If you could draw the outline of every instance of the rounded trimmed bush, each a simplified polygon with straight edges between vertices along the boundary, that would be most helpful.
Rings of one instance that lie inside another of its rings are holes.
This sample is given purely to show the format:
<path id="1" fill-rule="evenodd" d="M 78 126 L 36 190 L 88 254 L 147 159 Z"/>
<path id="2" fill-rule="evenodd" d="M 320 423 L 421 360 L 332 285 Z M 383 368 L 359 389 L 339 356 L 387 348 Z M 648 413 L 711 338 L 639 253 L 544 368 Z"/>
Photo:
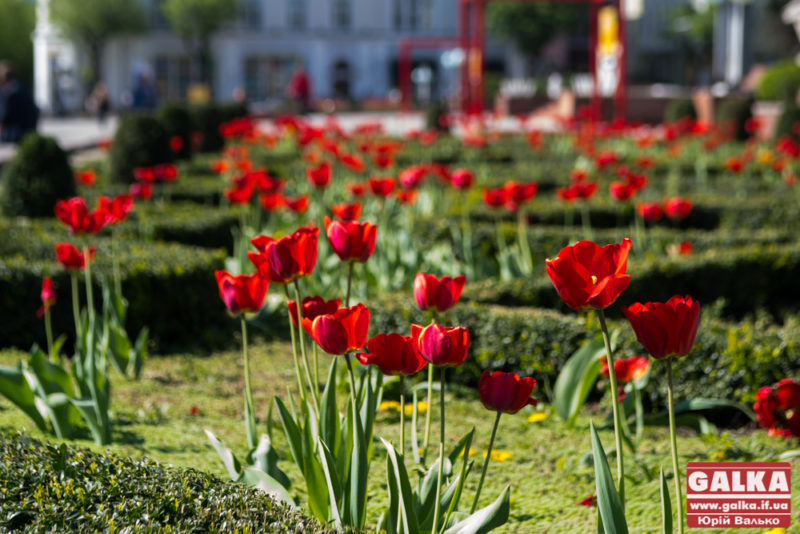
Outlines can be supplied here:
<path id="1" fill-rule="evenodd" d="M 669 123 L 674 123 L 686 118 L 693 119 L 697 119 L 697 114 L 693 103 L 691 99 L 679 98 L 670 101 L 666 107 L 664 113 L 664 122 Z"/>
<path id="2" fill-rule="evenodd" d="M 224 122 L 223 115 L 218 106 L 211 104 L 191 108 L 191 113 L 196 131 L 200 133 L 202 137 L 199 150 L 202 152 L 216 152 L 224 147 L 224 140 L 220 132 L 220 125 Z"/>
<path id="3" fill-rule="evenodd" d="M 148 167 L 163 163 L 172 162 L 174 158 L 169 146 L 169 135 L 159 120 L 150 115 L 139 114 L 126 116 L 121 120 L 112 144 L 110 156 L 111 162 L 111 174 L 114 181 L 131 184 L 134 180 L 133 170 L 138 167 Z"/>
<path id="4" fill-rule="evenodd" d="M 779 139 L 785 135 L 790 135 L 796 140 L 800 141 L 800 136 L 795 130 L 795 124 L 800 123 L 800 107 L 794 106 L 789 106 L 784 109 L 781 115 L 776 126 L 775 134 L 775 138 Z"/>
<path id="5" fill-rule="evenodd" d="M 758 100 L 767 101 L 782 101 L 794 103 L 797 94 L 800 89 L 800 68 L 794 60 L 786 60 L 775 64 L 768 69 L 764 74 L 755 91 L 755 95 Z"/>
<path id="6" fill-rule="evenodd" d="M 76 196 L 76 187 L 72 170 L 67 155 L 53 138 L 33 133 L 27 135 L 19 146 L 15 155 L 3 172 L 1 206 L 5 216 L 53 217 L 55 204 L 58 200 Z"/>
<path id="7" fill-rule="evenodd" d="M 752 116 L 751 108 L 752 104 L 752 99 L 726 99 L 720 104 L 717 115 L 717 120 L 724 128 L 729 128 L 735 139 L 743 141 L 747 139 L 751 135 L 746 131 L 745 124 Z"/>
<path id="8" fill-rule="evenodd" d="M 194 130 L 194 123 L 191 115 L 186 107 L 179 104 L 165 104 L 159 111 L 158 117 L 170 140 L 174 137 L 179 137 L 182 142 L 181 149 L 174 153 L 177 159 L 190 159 L 192 155 L 192 133 Z"/>

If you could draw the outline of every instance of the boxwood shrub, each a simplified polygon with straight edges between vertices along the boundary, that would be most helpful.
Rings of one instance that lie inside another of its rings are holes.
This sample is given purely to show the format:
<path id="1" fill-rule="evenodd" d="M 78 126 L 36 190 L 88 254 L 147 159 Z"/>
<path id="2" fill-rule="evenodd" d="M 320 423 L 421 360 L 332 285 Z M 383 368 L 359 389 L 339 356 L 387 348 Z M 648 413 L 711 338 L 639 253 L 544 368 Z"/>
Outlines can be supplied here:
<path id="1" fill-rule="evenodd" d="M 561 313 L 555 311 L 530 307 L 511 308 L 473 303 L 459 304 L 438 319 L 441 324 L 466 326 L 470 333 L 470 350 L 465 364 L 451 372 L 454 381 L 475 386 L 483 370 L 505 370 L 535 377 L 539 383 L 537 396 L 548 399 L 557 375 L 570 355 L 591 336 L 600 332 L 593 314 Z M 795 374 L 800 366 L 800 320 L 795 316 L 789 317 L 781 327 L 762 318 L 733 322 L 720 321 L 718 306 L 703 302 L 701 323 L 692 353 L 676 364 L 676 389 L 679 400 L 702 396 L 752 402 L 758 387 Z M 397 332 L 407 335 L 411 323 L 427 324 L 426 316 L 417 309 L 410 294 L 385 297 L 370 303 L 371 334 Z M 666 398 L 666 367 L 651 359 L 653 366 L 653 379 L 646 391 L 649 406 L 656 411 L 663 409 Z M 620 329 L 618 356 L 625 357 L 644 352 L 627 320 L 614 319 L 609 322 L 609 329 Z"/>
<path id="2" fill-rule="evenodd" d="M 159 464 L 147 458 L 134 459 L 98 453 L 72 445 L 42 442 L 16 432 L 0 435 L 0 530 L 35 532 L 255 532 L 332 534 L 336 531 L 284 505 L 277 503 L 260 491 L 192 469 L 180 469 Z"/>
<path id="3" fill-rule="evenodd" d="M 147 325 L 158 350 L 167 350 L 201 346 L 211 348 L 229 340 L 232 332 L 214 280 L 214 271 L 224 268 L 225 251 L 174 244 L 123 240 L 117 248 L 122 279 L 123 293 L 130 302 L 126 326 L 133 332 Z M 87 241 L 69 236 L 65 230 L 48 230 L 47 225 L 23 224 L 0 219 L 0 231 L 5 238 L 0 246 L 0 338 L 3 346 L 16 346 L 27 350 L 33 342 L 44 343 L 43 325 L 36 317 L 36 310 L 40 304 L 41 278 L 46 275 L 52 277 L 60 300 L 51 310 L 55 335 L 66 332 L 70 341 L 74 330 L 70 301 L 70 277 L 55 260 L 55 242 L 68 241 L 80 246 L 84 241 L 98 247 L 92 273 L 110 278 L 112 271 L 112 244 L 108 237 L 94 237 Z M 100 287 L 96 284 L 95 295 L 100 306 Z"/>

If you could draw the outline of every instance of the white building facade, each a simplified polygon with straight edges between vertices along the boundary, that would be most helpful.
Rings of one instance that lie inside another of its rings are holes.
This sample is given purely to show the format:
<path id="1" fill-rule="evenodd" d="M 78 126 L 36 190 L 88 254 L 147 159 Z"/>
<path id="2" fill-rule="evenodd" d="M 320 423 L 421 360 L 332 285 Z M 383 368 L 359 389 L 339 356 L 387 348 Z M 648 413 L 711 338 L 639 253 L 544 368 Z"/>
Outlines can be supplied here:
<path id="1" fill-rule="evenodd" d="M 213 92 L 217 100 L 230 100 L 237 89 L 244 89 L 249 101 L 268 105 L 284 98 L 287 85 L 295 68 L 302 65 L 310 75 L 313 98 L 368 99 L 385 99 L 397 85 L 398 42 L 406 36 L 458 37 L 458 0 L 240 0 L 240 12 L 234 22 L 226 24 L 212 39 Z M 162 0 L 137 0 L 143 2 L 149 19 L 150 31 L 141 35 L 113 39 L 106 47 L 103 58 L 103 76 L 114 106 L 119 106 L 143 72 L 154 77 L 161 101 L 185 99 L 191 82 L 191 66 L 183 42 L 172 32 L 161 11 Z M 84 98 L 77 89 L 82 57 L 74 45 L 61 38 L 48 19 L 47 0 L 37 0 L 37 26 L 34 35 L 36 101 L 45 112 L 73 111 L 81 107 Z M 449 83 L 458 73 L 447 72 L 440 59 L 445 49 L 415 49 L 412 56 L 414 66 L 424 63 L 434 71 L 433 95 L 443 97 L 454 84 Z M 511 46 L 489 41 L 485 61 L 513 67 L 515 55 Z"/>

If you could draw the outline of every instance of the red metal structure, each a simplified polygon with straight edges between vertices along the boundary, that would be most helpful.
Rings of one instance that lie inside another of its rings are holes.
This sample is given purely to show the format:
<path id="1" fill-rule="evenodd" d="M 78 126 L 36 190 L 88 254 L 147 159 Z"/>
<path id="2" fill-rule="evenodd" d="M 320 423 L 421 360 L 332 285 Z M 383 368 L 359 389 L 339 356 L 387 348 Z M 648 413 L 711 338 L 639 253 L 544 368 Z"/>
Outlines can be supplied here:
<path id="1" fill-rule="evenodd" d="M 410 102 L 410 56 L 411 48 L 434 48 L 450 46 L 456 43 L 465 52 L 465 59 L 461 67 L 461 111 L 473 114 L 483 112 L 484 97 L 483 92 L 483 71 L 485 47 L 485 8 L 489 1 L 540 2 L 567 3 L 588 3 L 590 18 L 589 53 L 590 75 L 592 79 L 593 91 L 591 102 L 594 117 L 600 117 L 601 103 L 597 80 L 597 53 L 598 31 L 597 26 L 598 12 L 601 7 L 608 5 L 615 7 L 618 15 L 618 38 L 621 46 L 619 61 L 619 79 L 614 97 L 614 119 L 624 119 L 626 102 L 626 51 L 625 20 L 621 10 L 621 0 L 459 0 L 459 39 L 430 37 L 410 37 L 401 39 L 399 46 L 399 82 L 402 95 L 403 109 L 408 109 Z"/>

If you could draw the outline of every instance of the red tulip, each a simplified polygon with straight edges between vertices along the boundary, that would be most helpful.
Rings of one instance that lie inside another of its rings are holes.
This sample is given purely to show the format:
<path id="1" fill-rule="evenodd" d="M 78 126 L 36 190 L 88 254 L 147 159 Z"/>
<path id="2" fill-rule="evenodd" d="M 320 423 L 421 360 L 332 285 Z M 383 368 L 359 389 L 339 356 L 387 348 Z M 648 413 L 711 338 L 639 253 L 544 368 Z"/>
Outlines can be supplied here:
<path id="1" fill-rule="evenodd" d="M 92 169 L 87 169 L 75 172 L 75 177 L 76 181 L 83 185 L 88 186 L 93 186 L 96 182 L 96 172 Z"/>
<path id="2" fill-rule="evenodd" d="M 417 190 L 412 189 L 408 190 L 405 189 L 397 191 L 396 196 L 399 203 L 407 205 L 411 205 L 415 203 L 417 199 Z"/>
<path id="3" fill-rule="evenodd" d="M 642 304 L 637 302 L 627 307 L 622 308 L 623 313 L 631 324 L 636 334 L 638 340 L 654 358 L 659 359 L 684 356 L 688 354 L 693 345 L 699 324 L 700 304 L 689 296 L 684 297 L 674 296 L 665 303 L 653 302 Z"/>
<path id="4" fill-rule="evenodd" d="M 470 188 L 475 182 L 474 174 L 468 169 L 464 168 L 460 168 L 455 170 L 451 173 L 449 178 L 451 183 L 455 188 L 464 190 Z"/>
<path id="5" fill-rule="evenodd" d="M 672 219 L 679 220 L 685 219 L 690 213 L 693 206 L 690 200 L 680 197 L 674 197 L 667 200 L 664 204 L 664 211 L 667 216 Z"/>
<path id="6" fill-rule="evenodd" d="M 410 189 L 414 189 L 420 186 L 424 180 L 427 172 L 426 166 L 420 165 L 413 165 L 400 172 L 399 176 L 399 180 L 403 188 Z"/>
<path id="7" fill-rule="evenodd" d="M 535 379 L 529 377 L 521 378 L 515 373 L 508 373 L 500 371 L 491 372 L 485 369 L 480 377 L 478 388 L 481 401 L 486 409 L 503 413 L 514 414 L 527 405 L 536 405 L 536 400 L 530 397 L 536 383 Z"/>
<path id="8" fill-rule="evenodd" d="M 414 297 L 420 309 L 424 310 L 435 310 L 441 312 L 445 311 L 453 307 L 457 302 L 460 296 L 467 278 L 463 275 L 452 278 L 448 276 L 444 276 L 440 279 L 433 275 L 425 273 L 417 273 L 414 282 Z"/>
<path id="9" fill-rule="evenodd" d="M 313 272 L 317 257 L 317 239 L 319 228 L 312 226 L 300 228 L 293 233 L 280 239 L 276 239 L 266 236 L 258 236 L 250 241 L 258 249 L 259 253 L 248 252 L 248 257 L 262 275 L 270 281 L 286 284 Z"/>
<path id="10" fill-rule="evenodd" d="M 727 159 L 725 164 L 727 169 L 732 173 L 737 174 L 742 171 L 744 167 L 744 162 L 740 159 L 735 157 L 731 157 Z"/>
<path id="11" fill-rule="evenodd" d="M 578 182 L 586 180 L 589 176 L 589 172 L 583 169 L 575 168 L 570 173 L 570 179 L 574 182 Z"/>
<path id="12" fill-rule="evenodd" d="M 363 159 L 359 156 L 352 154 L 343 154 L 339 156 L 339 160 L 341 163 L 355 172 L 362 172 L 366 169 Z"/>
<path id="13" fill-rule="evenodd" d="M 234 187 L 230 189 L 225 189 L 224 192 L 226 198 L 230 204 L 248 204 L 250 201 L 254 192 L 254 184 L 252 180 L 250 180 L 247 174 L 234 179 L 233 182 Z"/>
<path id="14" fill-rule="evenodd" d="M 365 305 L 360 303 L 353 306 L 339 309 L 332 314 L 324 314 L 316 317 L 312 323 L 311 335 L 315 342 L 327 353 L 337 355 L 344 354 L 362 348 L 366 341 L 369 324 L 370 311 Z"/>
<path id="15" fill-rule="evenodd" d="M 364 195 L 366 189 L 364 183 L 348 183 L 347 187 L 351 194 L 357 198 L 359 198 Z"/>
<path id="16" fill-rule="evenodd" d="M 784 378 L 778 382 L 775 392 L 778 400 L 778 410 L 794 410 L 800 407 L 800 384 L 789 378 Z"/>
<path id="17" fill-rule="evenodd" d="M 305 213 L 309 206 L 310 201 L 308 195 L 303 195 L 293 198 L 285 197 L 284 201 L 288 209 L 299 215 Z"/>
<path id="18" fill-rule="evenodd" d="M 486 188 L 483 192 L 483 198 L 484 202 L 488 207 L 497 208 L 504 206 L 506 204 L 508 197 L 505 187 L 499 187 L 501 188 L 490 189 Z"/>
<path id="19" fill-rule="evenodd" d="M 144 183 L 151 184 L 156 181 L 156 175 L 154 167 L 136 167 L 133 171 L 134 178 L 138 181 Z"/>
<path id="20" fill-rule="evenodd" d="M 427 363 L 416 350 L 413 338 L 394 333 L 380 334 L 369 339 L 365 345 L 369 353 L 359 353 L 355 356 L 363 365 L 375 364 L 384 375 L 410 376 L 415 374 L 423 368 Z"/>
<path id="21" fill-rule="evenodd" d="M 368 222 L 360 223 L 356 221 L 332 221 L 326 215 L 324 222 L 327 235 L 332 248 L 342 261 L 349 261 L 366 262 L 373 252 L 376 244 L 377 228 L 374 224 Z"/>
<path id="22" fill-rule="evenodd" d="M 99 209 L 105 213 L 105 223 L 116 224 L 124 221 L 133 207 L 133 197 L 129 194 L 121 194 L 111 199 L 104 196 L 99 197 L 98 201 Z"/>
<path id="23" fill-rule="evenodd" d="M 353 203 L 345 203 L 335 204 L 331 206 L 331 211 L 334 217 L 345 221 L 356 220 L 360 218 L 362 210 L 362 205 L 358 201 Z"/>
<path id="24" fill-rule="evenodd" d="M 519 183 L 515 181 L 508 181 L 504 187 L 507 197 L 507 201 L 517 207 L 532 199 L 536 194 L 538 186 L 535 182 L 523 183 Z"/>
<path id="25" fill-rule="evenodd" d="M 178 171 L 177 167 L 173 164 L 159 164 L 154 167 L 154 171 L 155 175 L 159 180 L 167 182 L 172 182 L 176 180 L 178 176 Z"/>
<path id="26" fill-rule="evenodd" d="M 310 167 L 306 169 L 306 175 L 308 180 L 312 186 L 318 189 L 324 188 L 328 186 L 331 180 L 332 173 L 330 164 L 326 160 L 317 167 Z"/>
<path id="27" fill-rule="evenodd" d="M 647 358 L 642 356 L 635 356 L 625 359 L 617 359 L 614 363 L 615 375 L 619 383 L 626 383 L 641 378 L 646 373 L 649 366 L 649 362 Z M 601 374 L 604 376 L 609 376 L 609 367 L 604 355 L 601 359 L 602 365 Z"/>
<path id="28" fill-rule="evenodd" d="M 322 297 L 315 296 L 313 297 L 305 297 L 302 302 L 301 309 L 301 322 L 304 329 L 311 335 L 311 327 L 314 319 L 320 315 L 329 314 L 333 314 L 339 309 L 341 302 L 339 299 L 333 299 L 329 301 L 325 301 Z M 296 302 L 292 300 L 288 300 L 287 305 L 291 318 L 296 327 L 298 325 L 297 308 Z"/>
<path id="29" fill-rule="evenodd" d="M 762 428 L 772 429 L 776 424 L 779 401 L 772 388 L 766 385 L 758 390 L 756 398 L 756 402 L 753 407 L 757 417 L 757 421 Z"/>
<path id="30" fill-rule="evenodd" d="M 635 193 L 643 189 L 647 184 L 647 178 L 644 174 L 628 173 L 625 178 L 626 178 L 626 183 L 632 188 Z"/>
<path id="31" fill-rule="evenodd" d="M 236 314 L 251 312 L 258 312 L 262 307 L 268 288 L 269 281 L 257 273 L 252 275 L 232 275 L 226 271 L 216 271 L 215 274 L 221 299 L 231 313 Z"/>
<path id="32" fill-rule="evenodd" d="M 395 179 L 392 177 L 369 177 L 368 184 L 373 195 L 383 197 L 388 197 L 394 190 L 396 183 Z"/>
<path id="33" fill-rule="evenodd" d="M 259 198 L 261 204 L 264 210 L 268 212 L 273 212 L 277 211 L 284 205 L 285 201 L 284 196 L 280 193 L 262 193 Z"/>
<path id="34" fill-rule="evenodd" d="M 576 190 L 571 186 L 569 187 L 559 187 L 556 191 L 556 195 L 563 201 L 567 203 L 571 203 L 577 197 Z"/>
<path id="35" fill-rule="evenodd" d="M 84 254 L 73 245 L 65 242 L 61 242 L 56 244 L 55 248 L 57 260 L 66 270 L 75 271 L 82 270 L 85 266 L 85 259 Z M 89 250 L 90 261 L 93 259 L 96 249 L 93 245 Z"/>
<path id="36" fill-rule="evenodd" d="M 72 233 L 83 234 L 83 233 L 96 234 L 102 229 L 105 224 L 105 214 L 103 210 L 99 208 L 89 213 L 85 200 L 80 197 L 75 197 L 68 200 L 58 201 L 55 206 L 55 214 L 59 220 L 69 227 Z"/>
<path id="37" fill-rule="evenodd" d="M 135 198 L 142 200 L 148 200 L 152 198 L 152 186 L 147 183 L 135 183 L 130 185 L 129 190 L 130 195 Z"/>
<path id="38" fill-rule="evenodd" d="M 630 277 L 625 273 L 628 254 L 632 246 L 631 240 L 625 237 L 620 244 L 612 244 L 601 247 L 590 241 L 580 241 L 574 245 L 563 248 L 556 259 L 546 261 L 546 270 L 555 288 L 565 303 L 576 311 L 584 311 L 590 309 L 603 309 L 611 305 L 628 286 Z"/>
<path id="39" fill-rule="evenodd" d="M 659 203 L 655 202 L 641 202 L 636 205 L 636 209 L 637 211 L 644 221 L 653 222 L 660 220 L 663 216 L 663 211 Z"/>
<path id="40" fill-rule="evenodd" d="M 391 153 L 382 151 L 378 151 L 373 156 L 373 162 L 375 166 L 379 168 L 384 169 L 391 167 L 394 163 L 394 159 Z"/>
<path id="41" fill-rule="evenodd" d="M 640 168 L 645 170 L 650 169 L 654 167 L 656 162 L 654 158 L 648 156 L 639 157 L 636 161 L 636 165 Z"/>
<path id="42" fill-rule="evenodd" d="M 579 198 L 584 200 L 588 200 L 594 195 L 596 191 L 598 186 L 597 182 L 575 182 L 571 187 L 574 191 L 574 198 Z"/>
<path id="43" fill-rule="evenodd" d="M 469 334 L 467 329 L 459 326 L 453 327 L 446 327 L 433 323 L 425 327 L 415 324 L 411 325 L 411 332 L 416 348 L 423 358 L 435 366 L 459 366 L 466 360 L 469 344 Z"/>
<path id="44" fill-rule="evenodd" d="M 47 276 L 43 278 L 41 292 L 40 296 L 42 301 L 42 307 L 37 312 L 37 317 L 41 318 L 56 302 L 57 298 L 57 295 L 53 286 L 51 278 Z"/>
<path id="45" fill-rule="evenodd" d="M 179 136 L 176 135 L 171 137 L 169 142 L 170 148 L 172 152 L 178 152 L 182 149 L 183 145 L 183 139 Z"/>
<path id="46" fill-rule="evenodd" d="M 609 188 L 609 192 L 612 198 L 620 202 L 624 202 L 630 200 L 635 193 L 635 190 L 630 184 L 617 181 L 615 181 L 610 184 Z"/>

